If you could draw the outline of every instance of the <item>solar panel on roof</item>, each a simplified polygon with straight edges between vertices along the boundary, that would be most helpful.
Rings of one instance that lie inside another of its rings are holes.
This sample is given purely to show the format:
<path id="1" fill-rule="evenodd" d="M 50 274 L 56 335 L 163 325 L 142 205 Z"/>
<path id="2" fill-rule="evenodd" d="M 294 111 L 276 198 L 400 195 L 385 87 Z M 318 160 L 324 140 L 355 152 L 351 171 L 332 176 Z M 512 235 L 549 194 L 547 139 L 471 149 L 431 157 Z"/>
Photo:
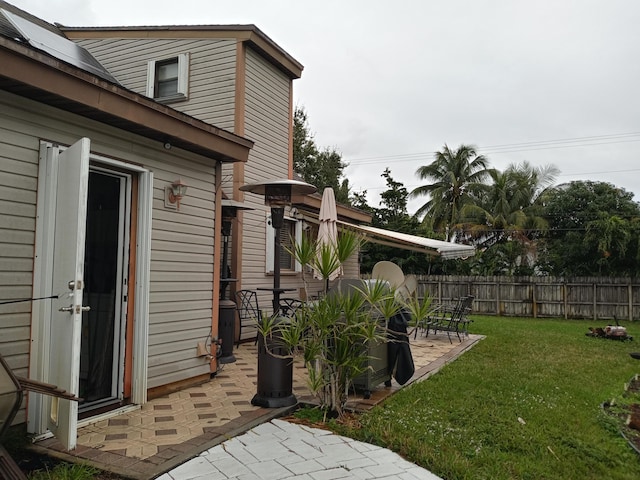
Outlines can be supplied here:
<path id="1" fill-rule="evenodd" d="M 0 9 L 0 13 L 31 46 L 44 51 L 58 59 L 91 73 L 113 83 L 120 84 L 87 50 L 72 41 L 47 30 L 39 26 L 24 18 L 14 14 L 4 9 Z"/>
<path id="2" fill-rule="evenodd" d="M 22 42 L 22 41 L 26 41 L 20 33 L 6 17 L 2 15 L 2 9 L 0 9 L 0 35 Z"/>

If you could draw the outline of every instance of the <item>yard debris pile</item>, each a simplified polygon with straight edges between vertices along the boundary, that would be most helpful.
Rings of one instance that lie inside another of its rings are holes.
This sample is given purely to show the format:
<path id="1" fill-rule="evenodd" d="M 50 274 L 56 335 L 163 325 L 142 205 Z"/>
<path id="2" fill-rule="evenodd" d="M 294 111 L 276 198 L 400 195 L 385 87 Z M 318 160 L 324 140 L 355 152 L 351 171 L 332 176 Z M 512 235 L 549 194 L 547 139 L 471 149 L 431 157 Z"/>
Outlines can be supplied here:
<path id="1" fill-rule="evenodd" d="M 627 334 L 627 331 L 625 327 L 618 325 L 613 326 L 609 325 L 602 328 L 598 327 L 589 327 L 589 333 L 586 333 L 587 336 L 617 340 L 633 340 L 633 337 Z"/>
<path id="2" fill-rule="evenodd" d="M 640 375 L 634 375 L 629 382 L 625 384 L 622 395 L 616 399 L 603 403 L 602 406 L 604 412 L 612 417 L 622 436 L 635 451 L 640 455 Z"/>

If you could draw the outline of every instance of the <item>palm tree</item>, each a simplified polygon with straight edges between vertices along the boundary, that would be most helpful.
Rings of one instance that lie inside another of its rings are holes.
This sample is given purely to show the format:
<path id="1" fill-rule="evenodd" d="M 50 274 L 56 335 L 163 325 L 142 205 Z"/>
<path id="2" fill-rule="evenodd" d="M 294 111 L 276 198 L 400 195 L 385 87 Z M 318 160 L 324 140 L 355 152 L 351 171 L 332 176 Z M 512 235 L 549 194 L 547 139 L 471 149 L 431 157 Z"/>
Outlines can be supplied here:
<path id="1" fill-rule="evenodd" d="M 524 227 L 525 235 L 531 239 L 538 237 L 540 232 L 548 228 L 548 223 L 543 217 L 543 200 L 546 193 L 552 189 L 560 170 L 555 165 L 550 165 L 534 167 L 529 162 L 525 161 L 517 165 L 510 165 L 507 170 L 514 178 L 514 190 L 518 192 L 518 199 L 521 204 L 526 216 Z"/>
<path id="2" fill-rule="evenodd" d="M 533 167 L 527 161 L 518 165 L 512 164 L 504 172 L 494 171 L 490 173 L 493 183 L 476 197 L 474 202 L 464 205 L 461 214 L 461 222 L 457 227 L 473 239 L 478 247 L 489 248 L 494 245 L 514 242 L 519 243 L 518 249 L 521 253 L 520 262 L 524 262 L 526 257 L 533 257 L 535 250 L 535 238 L 547 228 L 547 222 L 542 216 L 541 204 L 544 193 L 555 180 L 559 170 L 554 166 Z"/>
<path id="3" fill-rule="evenodd" d="M 463 208 L 462 216 L 465 224 L 463 228 L 473 234 L 481 234 L 489 244 L 502 240 L 507 240 L 511 238 L 509 231 L 520 231 L 523 235 L 528 236 L 546 228 L 546 221 L 542 218 L 540 209 L 543 196 L 554 181 L 559 172 L 557 168 L 551 165 L 536 167 L 525 161 L 518 165 L 512 164 L 503 172 L 494 170 L 489 173 L 493 182 L 489 187 L 481 191 L 474 201 Z"/>
<path id="4" fill-rule="evenodd" d="M 473 240 L 476 246 L 485 248 L 513 237 L 516 232 L 524 228 L 526 218 L 521 201 L 521 196 L 516 187 L 516 179 L 510 171 L 502 172 L 495 170 L 489 174 L 493 182 L 485 191 L 475 197 L 473 203 L 467 203 L 461 210 L 460 222 L 455 226 Z"/>
<path id="5" fill-rule="evenodd" d="M 491 171 L 488 167 L 488 161 L 483 155 L 477 155 L 474 145 L 460 145 L 456 150 L 452 150 L 445 144 L 442 151 L 436 152 L 435 159 L 431 164 L 422 166 L 417 169 L 416 174 L 421 180 L 427 180 L 433 182 L 415 188 L 409 195 L 413 198 L 424 196 L 429 196 L 429 200 L 417 210 L 416 215 L 428 217 L 434 229 L 444 230 L 446 241 L 453 240 L 453 228 L 459 221 L 459 216 L 463 206 L 471 199 L 470 195 L 476 194 L 485 187 L 483 181 L 489 176 Z"/>

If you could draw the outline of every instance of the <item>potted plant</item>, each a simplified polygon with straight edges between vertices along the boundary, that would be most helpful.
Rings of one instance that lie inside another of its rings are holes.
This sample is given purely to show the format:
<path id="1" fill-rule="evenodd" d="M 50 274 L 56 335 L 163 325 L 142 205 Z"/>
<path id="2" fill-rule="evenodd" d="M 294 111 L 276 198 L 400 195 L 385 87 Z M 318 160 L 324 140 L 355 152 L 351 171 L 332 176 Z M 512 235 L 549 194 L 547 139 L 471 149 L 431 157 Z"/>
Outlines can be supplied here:
<path id="1" fill-rule="evenodd" d="M 264 320 L 260 325 L 261 334 L 266 339 L 277 339 L 278 351 L 269 352 L 275 356 L 289 358 L 302 358 L 308 373 L 308 387 L 326 413 L 343 414 L 349 390 L 358 376 L 365 374 L 368 368 L 369 345 L 387 343 L 386 323 L 403 308 L 414 320 L 427 313 L 429 301 L 420 302 L 416 299 L 401 299 L 384 281 L 369 281 L 347 293 L 326 294 L 317 301 L 308 302 L 296 311 L 294 316 L 284 321 L 274 318 Z M 334 244 L 319 244 L 307 237 L 295 246 L 290 253 L 303 265 L 312 267 L 326 278 L 359 248 L 362 239 L 351 231 L 343 231 Z"/>

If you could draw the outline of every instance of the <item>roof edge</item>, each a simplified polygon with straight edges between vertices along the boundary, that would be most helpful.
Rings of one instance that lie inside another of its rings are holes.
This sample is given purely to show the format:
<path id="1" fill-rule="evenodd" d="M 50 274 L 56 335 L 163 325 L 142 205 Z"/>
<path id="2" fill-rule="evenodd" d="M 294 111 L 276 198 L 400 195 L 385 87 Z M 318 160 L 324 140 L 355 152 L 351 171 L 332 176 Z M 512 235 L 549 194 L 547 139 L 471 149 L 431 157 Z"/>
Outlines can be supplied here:
<path id="1" fill-rule="evenodd" d="M 241 42 L 248 42 L 259 50 L 293 79 L 300 79 L 304 66 L 288 53 L 254 24 L 206 25 L 169 25 L 147 26 L 108 26 L 96 27 L 68 26 L 56 23 L 56 25 L 69 39 L 102 38 L 122 37 L 127 38 L 186 38 L 194 37 L 203 38 L 231 38 Z"/>
<path id="2" fill-rule="evenodd" d="M 34 48 L 0 36 L 0 52 L 3 68 L 0 72 L 0 78 L 5 80 L 5 85 L 16 85 L 16 88 L 5 87 L 7 91 L 32 98 L 36 101 L 48 103 L 42 99 L 46 98 L 56 107 L 108 124 L 116 126 L 124 121 L 130 126 L 138 129 L 135 133 L 158 141 L 167 142 L 181 148 L 228 162 L 247 161 L 249 152 L 254 143 L 250 140 L 202 121 L 100 78 L 77 67 L 70 65 Z M 104 119 L 97 119 L 99 112 Z"/>

